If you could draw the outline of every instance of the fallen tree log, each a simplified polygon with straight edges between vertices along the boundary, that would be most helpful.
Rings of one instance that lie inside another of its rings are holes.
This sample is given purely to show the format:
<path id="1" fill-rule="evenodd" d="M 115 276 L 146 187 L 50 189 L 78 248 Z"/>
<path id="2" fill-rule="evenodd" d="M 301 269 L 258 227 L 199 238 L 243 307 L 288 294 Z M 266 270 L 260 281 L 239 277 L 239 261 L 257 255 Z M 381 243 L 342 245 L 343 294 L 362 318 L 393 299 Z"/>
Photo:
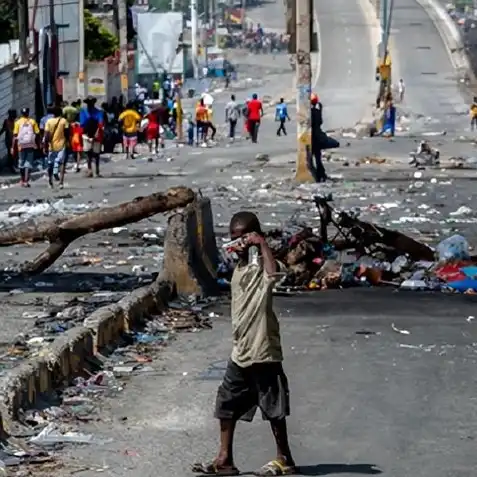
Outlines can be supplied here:
<path id="1" fill-rule="evenodd" d="M 26 222 L 16 226 L 0 231 L 0 247 L 18 244 L 39 242 L 47 240 L 47 235 L 51 228 L 57 226 L 71 218 L 71 215 L 46 219 L 37 224 L 32 218 Z"/>
<path id="2" fill-rule="evenodd" d="M 48 227 L 39 226 L 35 228 L 29 227 L 18 227 L 17 232 L 18 239 L 17 243 L 22 243 L 34 241 L 39 241 L 40 231 L 44 232 L 42 240 L 48 240 L 50 244 L 47 250 L 42 253 L 31 262 L 26 263 L 22 271 L 29 275 L 41 273 L 53 264 L 73 241 L 87 234 L 136 222 L 154 215 L 180 207 L 184 207 L 195 199 L 195 193 L 190 189 L 183 186 L 170 189 L 164 193 L 155 193 L 145 197 L 138 197 L 131 201 L 115 206 L 100 209 L 69 218 L 58 224 L 50 223 Z M 23 233 L 21 237 L 18 232 Z M 10 233 L 14 233 L 13 229 Z"/>

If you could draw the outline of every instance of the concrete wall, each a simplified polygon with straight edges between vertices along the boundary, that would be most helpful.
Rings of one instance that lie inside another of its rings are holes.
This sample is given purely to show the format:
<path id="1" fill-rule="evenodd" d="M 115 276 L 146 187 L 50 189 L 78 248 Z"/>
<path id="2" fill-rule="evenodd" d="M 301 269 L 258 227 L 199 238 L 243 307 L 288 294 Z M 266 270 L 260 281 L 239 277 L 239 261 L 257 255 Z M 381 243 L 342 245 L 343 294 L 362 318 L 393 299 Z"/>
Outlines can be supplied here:
<path id="1" fill-rule="evenodd" d="M 24 107 L 29 107 L 32 114 L 34 114 L 35 108 L 35 81 L 37 72 L 35 68 L 30 68 L 27 66 L 15 66 L 11 64 L 0 68 L 0 121 L 3 122 L 7 115 L 7 111 L 12 108 L 19 110 Z M 4 164 L 4 160 L 7 152 L 5 147 L 4 138 L 3 136 L 0 141 L 0 169 Z"/>

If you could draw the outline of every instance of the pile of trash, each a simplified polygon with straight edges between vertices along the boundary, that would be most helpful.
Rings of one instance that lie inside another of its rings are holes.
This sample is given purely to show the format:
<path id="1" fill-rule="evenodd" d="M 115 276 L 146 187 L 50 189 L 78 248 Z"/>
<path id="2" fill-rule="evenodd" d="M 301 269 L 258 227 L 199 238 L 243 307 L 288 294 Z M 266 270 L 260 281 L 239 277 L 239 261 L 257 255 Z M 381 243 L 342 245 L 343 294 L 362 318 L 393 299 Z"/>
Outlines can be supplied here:
<path id="1" fill-rule="evenodd" d="M 462 235 L 454 235 L 440 242 L 435 250 L 401 233 L 361 221 L 350 213 L 341 213 L 338 219 L 331 218 L 332 210 L 327 204 L 331 199 L 320 198 L 320 205 L 325 206 L 320 211 L 321 226 L 317 229 L 295 224 L 267 232 L 266 237 L 276 259 L 287 266 L 287 274 L 276 286 L 276 293 L 291 292 L 299 290 L 320 290 L 358 286 L 390 286 L 407 290 L 437 290 L 473 294 L 477 294 L 477 257 L 470 256 L 470 245 Z M 219 268 L 219 284 L 225 289 L 230 286 L 230 277 L 237 257 L 230 251 L 229 242 L 223 246 L 223 258 Z M 333 226 L 333 238 L 328 238 L 327 225 Z"/>

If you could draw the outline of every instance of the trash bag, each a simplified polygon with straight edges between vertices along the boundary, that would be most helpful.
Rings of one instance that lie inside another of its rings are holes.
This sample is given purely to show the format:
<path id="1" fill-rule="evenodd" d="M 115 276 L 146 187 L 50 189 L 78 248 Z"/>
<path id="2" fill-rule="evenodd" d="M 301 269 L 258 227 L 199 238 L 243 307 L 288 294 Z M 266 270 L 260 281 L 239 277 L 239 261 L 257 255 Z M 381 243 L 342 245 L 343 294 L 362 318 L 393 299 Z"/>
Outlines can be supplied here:
<path id="1" fill-rule="evenodd" d="M 456 234 L 440 242 L 437 247 L 437 252 L 439 261 L 441 262 L 453 260 L 467 260 L 470 258 L 469 249 L 469 244 L 467 240 L 462 236 Z"/>

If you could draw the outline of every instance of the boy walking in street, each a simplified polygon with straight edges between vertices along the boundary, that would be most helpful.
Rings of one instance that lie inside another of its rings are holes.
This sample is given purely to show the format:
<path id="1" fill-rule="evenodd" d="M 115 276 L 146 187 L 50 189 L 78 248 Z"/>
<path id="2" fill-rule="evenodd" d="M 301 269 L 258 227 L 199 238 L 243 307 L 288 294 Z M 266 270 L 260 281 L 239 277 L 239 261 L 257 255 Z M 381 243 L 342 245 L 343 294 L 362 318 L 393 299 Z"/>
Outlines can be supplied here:
<path id="1" fill-rule="evenodd" d="M 205 475 L 239 475 L 239 470 L 235 467 L 232 448 L 235 429 L 238 419 L 251 422 L 258 406 L 264 419 L 269 421 L 277 448 L 277 457 L 255 472 L 259 476 L 289 475 L 295 473 L 295 464 L 289 447 L 286 422 L 286 418 L 289 414 L 289 395 L 287 379 L 282 366 L 283 358 L 278 321 L 272 307 L 272 292 L 282 267 L 276 262 L 262 232 L 258 218 L 252 212 L 239 212 L 232 217 L 230 224 L 230 233 L 233 240 L 241 239 L 235 251 L 239 257 L 239 262 L 233 274 L 231 285 L 232 302 L 231 307 L 233 338 L 233 349 L 223 380 L 217 392 L 215 416 L 220 421 L 220 448 L 217 456 L 212 462 L 195 464 L 192 470 L 197 473 Z M 249 247 L 258 247 L 260 251 L 258 260 L 248 263 Z"/>
<path id="2" fill-rule="evenodd" d="M 30 171 L 32 170 L 35 158 L 35 152 L 38 148 L 39 144 L 39 137 L 40 131 L 37 123 L 34 119 L 30 118 L 30 113 L 29 108 L 23 108 L 21 111 L 21 116 L 15 121 L 13 133 L 12 155 L 17 149 L 19 152 L 19 166 L 21 178 L 21 185 L 24 187 L 30 187 Z"/>
<path id="3" fill-rule="evenodd" d="M 288 114 L 287 106 L 284 100 L 284 98 L 281 98 L 279 103 L 277 104 L 276 109 L 276 121 L 280 123 L 279 127 L 277 131 L 277 136 L 281 136 L 282 131 L 286 137 L 287 133 L 285 125 L 286 120 L 290 121 L 290 118 Z"/>

